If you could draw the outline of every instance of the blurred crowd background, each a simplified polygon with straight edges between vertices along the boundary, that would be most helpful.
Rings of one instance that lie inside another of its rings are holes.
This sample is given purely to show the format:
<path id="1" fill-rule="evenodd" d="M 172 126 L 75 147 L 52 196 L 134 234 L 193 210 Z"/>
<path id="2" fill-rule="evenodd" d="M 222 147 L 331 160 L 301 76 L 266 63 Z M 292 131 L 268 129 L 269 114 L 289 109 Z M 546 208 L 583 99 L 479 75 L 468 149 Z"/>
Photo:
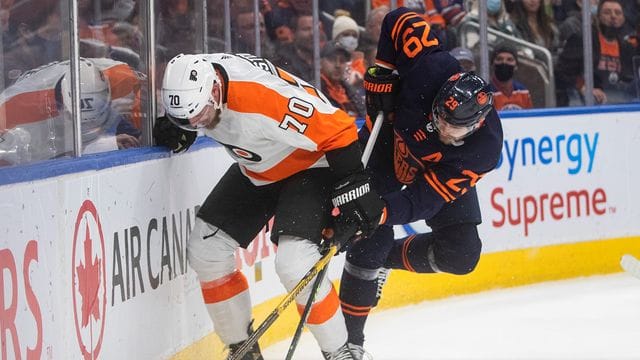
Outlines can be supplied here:
<path id="1" fill-rule="evenodd" d="M 152 145 L 150 131 L 154 119 L 163 113 L 157 98 L 165 63 L 178 53 L 250 53 L 263 57 L 320 88 L 334 104 L 356 118 L 365 117 L 363 72 L 374 63 L 382 19 L 389 10 L 403 5 L 422 15 L 438 36 L 443 47 L 459 60 L 465 70 L 476 72 L 492 83 L 498 110 L 621 104 L 639 101 L 640 48 L 638 42 L 640 0 L 367 0 L 160 0 L 0 0 L 0 166 L 26 164 L 49 159 Z"/>

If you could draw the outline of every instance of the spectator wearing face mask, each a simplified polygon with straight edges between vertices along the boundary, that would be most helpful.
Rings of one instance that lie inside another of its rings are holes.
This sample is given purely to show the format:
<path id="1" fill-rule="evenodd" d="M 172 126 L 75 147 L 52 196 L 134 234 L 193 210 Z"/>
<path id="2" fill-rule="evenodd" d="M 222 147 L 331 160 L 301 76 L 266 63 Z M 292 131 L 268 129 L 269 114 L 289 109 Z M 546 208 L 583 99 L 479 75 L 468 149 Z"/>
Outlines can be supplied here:
<path id="1" fill-rule="evenodd" d="M 332 29 L 332 39 L 338 43 L 344 48 L 353 53 L 358 46 L 359 34 L 359 29 L 357 23 L 351 17 L 344 15 L 335 17 Z"/>
<path id="2" fill-rule="evenodd" d="M 335 18 L 332 29 L 332 40 L 349 53 L 349 59 L 345 66 L 344 79 L 349 85 L 358 90 L 360 96 L 364 96 L 364 90 L 362 87 L 364 72 L 366 68 L 365 64 L 364 55 L 361 51 L 356 50 L 359 44 L 359 28 L 356 22 L 350 16 L 342 15 Z"/>
<path id="3" fill-rule="evenodd" d="M 522 37 L 521 36 L 515 24 L 514 24 L 506 10 L 503 1 L 505 0 L 487 0 L 487 5 L 488 23 L 489 27 L 490 27 L 506 34 L 518 37 Z M 475 15 L 477 16 L 477 12 Z"/>
<path id="4" fill-rule="evenodd" d="M 492 71 L 490 90 L 494 92 L 494 107 L 498 110 L 507 110 L 528 109 L 533 108 L 532 100 L 528 89 L 521 83 L 513 78 L 518 62 L 518 56 L 515 48 L 505 43 L 501 43 L 495 47 L 491 57 Z"/>
<path id="5" fill-rule="evenodd" d="M 629 42 L 624 41 L 625 19 L 623 4 L 620 0 L 601 0 L 598 5 L 597 22 L 592 27 L 593 64 L 594 88 L 592 94 L 595 104 L 614 103 L 625 103 L 633 100 L 635 89 L 633 81 L 633 68 L 632 59 L 636 50 Z M 566 42 L 559 56 L 556 71 L 556 84 L 557 106 L 572 105 L 576 95 L 580 98 L 578 104 L 584 101 L 585 92 L 583 58 L 582 33 L 579 32 L 570 37 Z"/>

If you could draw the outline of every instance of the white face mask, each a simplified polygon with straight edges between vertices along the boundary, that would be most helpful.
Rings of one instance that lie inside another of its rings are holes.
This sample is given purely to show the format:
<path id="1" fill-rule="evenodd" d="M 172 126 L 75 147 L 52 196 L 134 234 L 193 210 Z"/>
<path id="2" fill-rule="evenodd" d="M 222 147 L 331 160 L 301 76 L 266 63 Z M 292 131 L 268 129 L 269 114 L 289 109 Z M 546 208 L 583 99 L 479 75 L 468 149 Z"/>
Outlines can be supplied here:
<path id="1" fill-rule="evenodd" d="M 487 10 L 489 14 L 494 15 L 498 14 L 501 8 L 501 0 L 487 0 Z"/>
<path id="2" fill-rule="evenodd" d="M 342 46 L 350 52 L 354 52 L 358 45 L 358 38 L 354 36 L 342 36 L 338 41 Z"/>

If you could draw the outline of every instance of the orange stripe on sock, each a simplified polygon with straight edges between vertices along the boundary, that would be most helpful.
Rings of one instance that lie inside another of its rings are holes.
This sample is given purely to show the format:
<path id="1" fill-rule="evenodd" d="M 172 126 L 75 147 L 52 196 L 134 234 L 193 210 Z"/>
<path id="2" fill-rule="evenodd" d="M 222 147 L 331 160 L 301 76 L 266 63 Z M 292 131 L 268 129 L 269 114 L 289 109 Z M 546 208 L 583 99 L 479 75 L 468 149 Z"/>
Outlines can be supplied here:
<path id="1" fill-rule="evenodd" d="M 412 235 L 406 239 L 403 245 L 402 254 L 402 259 L 404 267 L 409 271 L 414 272 L 416 272 L 414 268 L 411 265 L 407 256 L 408 249 L 411 242 L 416 236 L 417 235 Z"/>
<path id="2" fill-rule="evenodd" d="M 202 282 L 200 283 L 205 304 L 215 303 L 227 300 L 248 289 L 248 283 L 246 278 L 243 273 L 239 271 L 237 271 L 222 278 L 206 282 Z"/>
<path id="3" fill-rule="evenodd" d="M 362 316 L 368 316 L 373 307 L 371 306 L 357 306 L 346 303 L 345 302 L 341 302 L 342 309 L 343 313 L 345 313 L 349 315 L 361 317 Z"/>
<path id="4" fill-rule="evenodd" d="M 341 301 L 342 309 L 343 313 L 353 316 L 361 317 L 364 316 L 368 316 L 372 308 L 372 306 L 357 306 L 342 302 Z"/>
<path id="5" fill-rule="evenodd" d="M 318 302 L 314 303 L 307 319 L 307 323 L 316 325 L 321 324 L 327 321 L 335 314 L 339 307 L 339 299 L 337 293 L 332 285 L 330 291 L 324 299 Z M 300 315 L 304 312 L 305 304 L 297 304 L 297 308 Z"/>

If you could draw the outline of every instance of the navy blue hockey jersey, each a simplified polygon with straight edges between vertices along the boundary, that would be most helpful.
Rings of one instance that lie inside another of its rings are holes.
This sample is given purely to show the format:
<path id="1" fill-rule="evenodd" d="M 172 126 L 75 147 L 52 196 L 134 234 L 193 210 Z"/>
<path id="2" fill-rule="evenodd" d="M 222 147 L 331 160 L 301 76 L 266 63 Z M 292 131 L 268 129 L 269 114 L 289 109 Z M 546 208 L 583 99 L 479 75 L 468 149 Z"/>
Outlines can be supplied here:
<path id="1" fill-rule="evenodd" d="M 459 63 L 441 45 L 437 34 L 421 16 L 402 7 L 387 14 L 382 26 L 376 61 L 378 65 L 398 70 L 401 80 L 401 90 L 392 129 L 387 129 L 386 135 L 382 132 L 379 144 L 381 148 L 375 151 L 378 155 L 387 152 L 386 156 L 372 157 L 371 168 L 378 179 L 391 178 L 389 172 L 394 172 L 393 181 L 397 185 L 380 190 L 387 204 L 386 224 L 404 224 L 421 219 L 428 219 L 434 216 L 445 203 L 453 201 L 470 190 L 485 174 L 495 168 L 500 156 L 503 135 L 500 120 L 494 109 L 489 113 L 480 129 L 463 140 L 461 146 L 447 145 L 441 142 L 430 120 L 432 103 L 438 91 L 449 77 L 461 71 Z M 382 166 L 374 163 L 384 158 L 394 166 Z M 385 142 L 389 146 L 384 150 Z M 370 119 L 366 121 L 370 127 Z"/>

